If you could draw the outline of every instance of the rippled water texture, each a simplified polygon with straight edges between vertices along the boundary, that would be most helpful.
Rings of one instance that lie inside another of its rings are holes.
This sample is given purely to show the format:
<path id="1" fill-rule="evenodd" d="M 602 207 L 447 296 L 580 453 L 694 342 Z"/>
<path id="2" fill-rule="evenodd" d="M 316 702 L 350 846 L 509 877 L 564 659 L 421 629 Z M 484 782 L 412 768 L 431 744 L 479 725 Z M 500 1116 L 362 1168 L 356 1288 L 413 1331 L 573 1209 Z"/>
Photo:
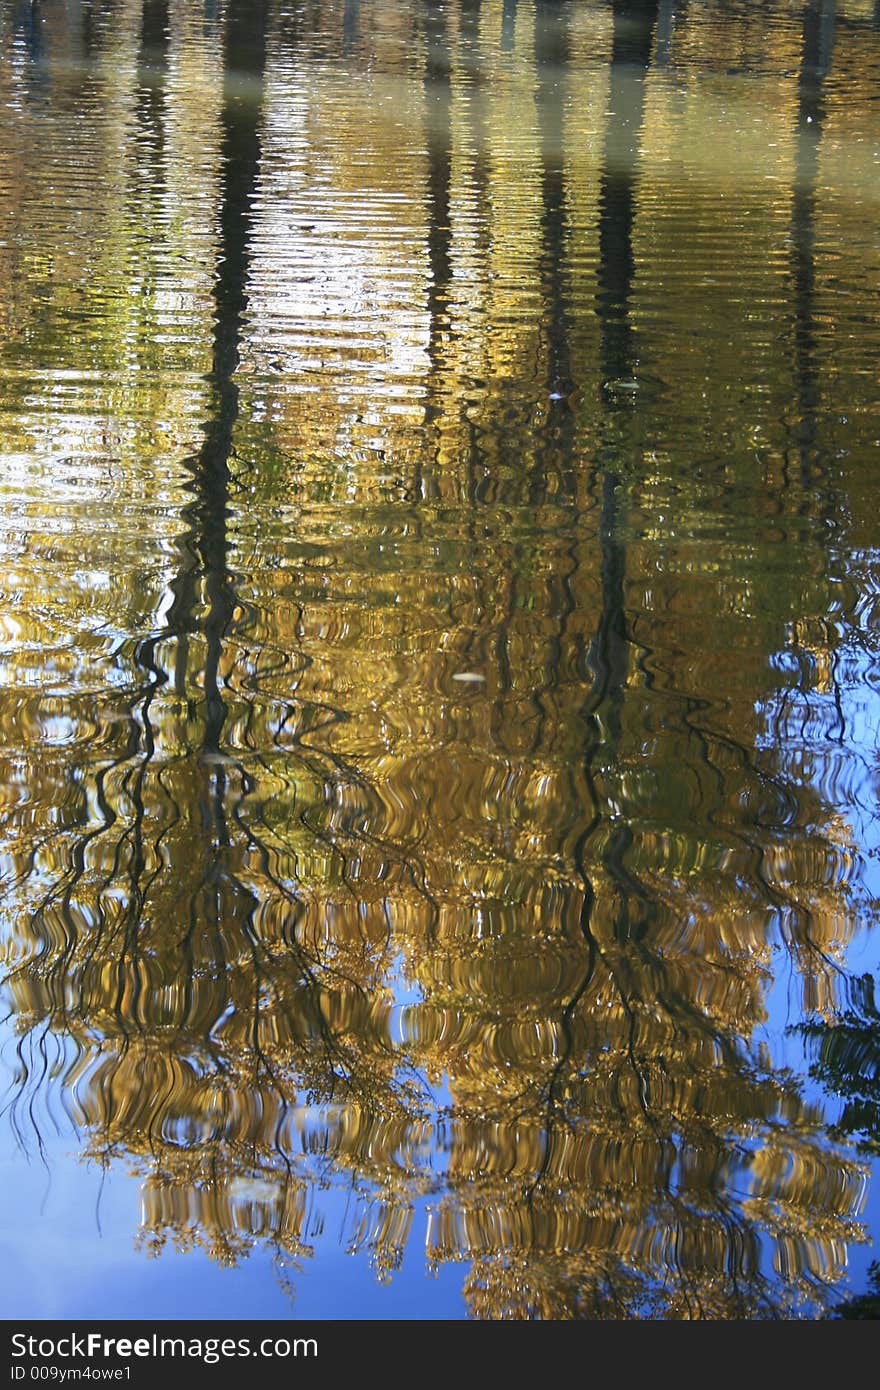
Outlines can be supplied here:
<path id="1" fill-rule="evenodd" d="M 880 1023 L 876 924 L 880 705 L 880 11 L 866 0 L 0 0 L 0 846 L 3 1007 L 0 1234 L 5 1302 L 10 1314 L 544 1318 L 817 1317 L 879 1296 Z"/>

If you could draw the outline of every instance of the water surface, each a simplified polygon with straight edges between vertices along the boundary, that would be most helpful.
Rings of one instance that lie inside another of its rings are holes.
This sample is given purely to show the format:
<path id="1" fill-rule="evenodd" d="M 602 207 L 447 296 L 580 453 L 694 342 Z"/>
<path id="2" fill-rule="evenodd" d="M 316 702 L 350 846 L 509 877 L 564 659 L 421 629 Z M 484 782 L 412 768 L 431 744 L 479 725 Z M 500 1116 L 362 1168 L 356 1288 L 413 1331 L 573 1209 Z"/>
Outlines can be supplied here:
<path id="1" fill-rule="evenodd" d="M 880 17 L 872 0 L 630 0 L 0 0 L 0 849 L 3 1006 L 0 1244 L 8 1316 L 647 1318 L 821 1317 L 878 1291 L 880 1080 L 877 911 L 880 708 L 880 241 Z"/>

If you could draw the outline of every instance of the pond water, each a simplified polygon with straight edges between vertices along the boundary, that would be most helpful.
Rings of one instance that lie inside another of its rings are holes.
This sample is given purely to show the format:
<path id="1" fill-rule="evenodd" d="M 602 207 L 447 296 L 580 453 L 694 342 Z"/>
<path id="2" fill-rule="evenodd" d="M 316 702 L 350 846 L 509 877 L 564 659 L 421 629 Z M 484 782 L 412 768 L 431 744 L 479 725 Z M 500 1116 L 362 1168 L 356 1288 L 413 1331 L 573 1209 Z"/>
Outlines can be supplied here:
<path id="1" fill-rule="evenodd" d="M 880 1295 L 880 1006 L 877 920 L 880 770 L 880 9 L 870 0 L 0 0 L 0 1095 L 0 1290 L 8 1317 L 818 1318 Z"/>

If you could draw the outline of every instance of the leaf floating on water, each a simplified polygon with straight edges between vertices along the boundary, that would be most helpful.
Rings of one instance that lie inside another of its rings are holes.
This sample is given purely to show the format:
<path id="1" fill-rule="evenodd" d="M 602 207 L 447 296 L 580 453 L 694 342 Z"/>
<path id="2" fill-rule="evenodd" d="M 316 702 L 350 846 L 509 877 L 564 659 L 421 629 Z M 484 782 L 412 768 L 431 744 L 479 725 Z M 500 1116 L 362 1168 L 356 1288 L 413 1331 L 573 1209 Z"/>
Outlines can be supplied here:
<path id="1" fill-rule="evenodd" d="M 484 675 L 474 672 L 459 672 L 453 674 L 452 679 L 460 682 L 481 683 L 485 683 L 486 678 Z"/>

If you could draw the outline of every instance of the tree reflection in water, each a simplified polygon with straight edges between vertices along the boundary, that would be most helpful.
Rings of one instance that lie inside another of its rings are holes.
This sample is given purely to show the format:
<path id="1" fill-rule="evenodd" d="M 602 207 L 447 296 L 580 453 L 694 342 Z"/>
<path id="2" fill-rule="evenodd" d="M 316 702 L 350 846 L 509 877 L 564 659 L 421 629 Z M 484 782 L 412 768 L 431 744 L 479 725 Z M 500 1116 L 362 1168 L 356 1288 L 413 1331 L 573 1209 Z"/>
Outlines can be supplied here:
<path id="1" fill-rule="evenodd" d="M 813 564 L 755 579 L 755 620 L 740 625 L 723 557 L 701 567 L 677 541 L 661 554 L 644 521 L 659 467 L 642 398 L 662 397 L 635 305 L 648 84 L 661 6 L 616 3 L 605 17 L 607 106 L 588 227 L 577 219 L 580 170 L 569 156 L 573 52 L 583 41 L 567 4 L 497 5 L 494 45 L 533 94 L 532 180 L 508 238 L 539 309 L 518 320 L 503 298 L 509 266 L 489 273 L 497 242 L 475 236 L 459 271 L 456 218 L 464 207 L 505 241 L 489 145 L 493 116 L 482 71 L 455 60 L 480 49 L 487 10 L 476 0 L 440 7 L 419 0 L 398 21 L 401 50 L 418 53 L 425 117 L 417 153 L 426 223 L 420 327 L 424 388 L 394 403 L 422 414 L 402 445 L 387 424 L 399 513 L 368 474 L 334 472 L 333 432 L 379 430 L 342 367 L 302 399 L 246 383 L 256 355 L 255 296 L 268 290 L 266 179 L 274 175 L 269 63 L 314 42 L 305 13 L 230 6 L 221 24 L 226 92 L 218 114 L 217 253 L 202 441 L 185 457 L 185 492 L 157 621 L 129 638 L 123 719 L 106 722 L 107 690 L 91 694 L 75 714 L 99 735 L 68 767 L 63 817 L 16 866 L 23 897 L 6 985 L 21 1033 L 11 1115 L 23 1143 L 39 1135 L 41 1097 L 57 1087 L 93 1161 L 130 1164 L 143 1177 L 143 1244 L 203 1248 L 230 1265 L 260 1242 L 274 1249 L 284 1281 L 310 1252 L 327 1184 L 350 1183 L 360 1204 L 349 1239 L 386 1278 L 400 1265 L 419 1203 L 428 1202 L 427 1262 L 467 1261 L 466 1299 L 477 1317 L 766 1317 L 821 1311 L 834 1298 L 858 1224 L 864 1170 L 846 1136 L 872 1133 L 875 1011 L 838 1014 L 844 946 L 855 925 L 851 835 L 817 790 L 761 744 L 761 719 L 779 695 L 748 674 L 786 646 L 786 613 L 834 577 Z M 804 172 L 793 211 L 794 368 L 801 468 L 779 488 L 778 528 L 799 525 L 807 486 L 836 514 L 839 483 L 812 468 L 820 424 L 811 224 L 816 132 L 797 145 Z M 140 16 L 135 142 L 154 161 L 139 171 L 160 216 L 167 190 L 164 130 L 178 6 L 145 0 Z M 800 974 L 819 1049 L 816 1076 L 848 1102 L 829 1139 L 828 1115 L 761 1041 L 776 947 Z M 365 40 L 359 4 L 338 0 L 339 43 L 354 63 Z M 696 508 L 700 483 L 668 463 L 682 512 Z M 487 409 L 473 385 L 497 353 L 498 397 Z M 803 59 L 799 105 L 820 112 L 814 64 Z M 511 333 L 496 350 L 486 305 L 495 292 Z M 477 344 L 462 304 L 478 280 Z M 711 628 L 716 616 L 744 645 L 731 653 Z"/>

